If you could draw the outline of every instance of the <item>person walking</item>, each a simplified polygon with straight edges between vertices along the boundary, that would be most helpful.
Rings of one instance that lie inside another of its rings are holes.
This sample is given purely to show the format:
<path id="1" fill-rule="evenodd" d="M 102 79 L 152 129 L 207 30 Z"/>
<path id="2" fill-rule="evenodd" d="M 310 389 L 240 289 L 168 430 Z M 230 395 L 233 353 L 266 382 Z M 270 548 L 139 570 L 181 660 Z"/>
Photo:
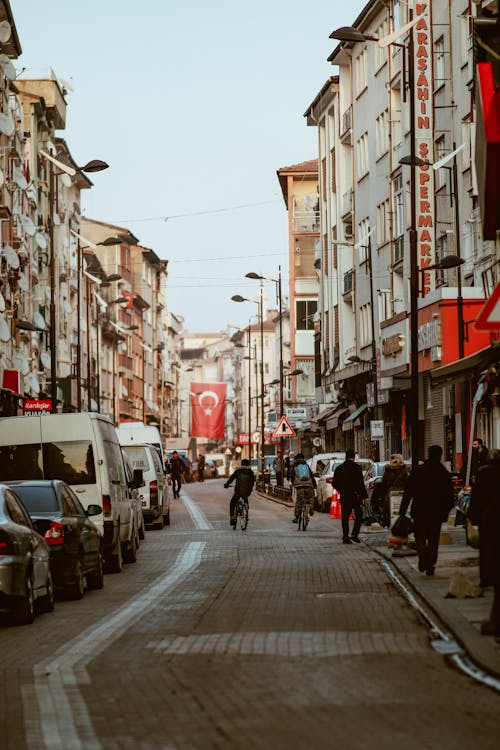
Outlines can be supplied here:
<path id="1" fill-rule="evenodd" d="M 494 635 L 496 639 L 500 639 L 500 546 L 498 542 L 498 533 L 496 529 L 500 510 L 500 450 L 493 450 L 490 462 L 479 469 L 472 489 L 469 510 L 470 520 L 479 527 L 480 577 L 481 586 L 493 585 L 494 596 L 490 619 L 482 624 L 481 632 L 486 635 Z"/>
<path id="2" fill-rule="evenodd" d="M 411 509 L 410 513 L 413 520 L 415 539 L 418 557 L 418 569 L 430 576 L 434 575 L 435 567 L 437 562 L 439 541 L 441 525 L 447 519 L 454 502 L 454 493 L 451 475 L 441 461 L 443 451 L 440 445 L 431 445 L 428 450 L 428 458 L 423 464 L 418 466 L 410 475 L 404 491 L 399 513 L 400 518 L 404 518 L 411 503 Z"/>
<path id="3" fill-rule="evenodd" d="M 205 457 L 204 455 L 200 453 L 198 457 L 198 478 L 199 482 L 203 482 L 204 480 L 205 461 Z"/>
<path id="4" fill-rule="evenodd" d="M 284 470 L 284 461 L 281 450 L 278 449 L 277 454 L 275 461 L 275 466 L 276 484 L 279 488 L 283 486 Z"/>
<path id="5" fill-rule="evenodd" d="M 383 524 L 387 528 L 390 524 L 390 495 L 391 491 L 404 491 L 408 480 L 409 475 L 407 467 L 401 454 L 392 454 L 388 463 L 385 467 L 381 482 L 375 493 L 375 499 L 372 495 L 372 506 L 375 500 L 381 502 L 382 506 Z"/>
<path id="6" fill-rule="evenodd" d="M 355 451 L 351 448 L 347 448 L 345 461 L 336 468 L 332 480 L 332 485 L 339 493 L 340 497 L 343 544 L 360 543 L 359 534 L 362 522 L 362 503 L 369 497 L 365 485 L 361 466 L 355 463 Z M 354 523 L 351 536 L 349 536 L 349 520 L 352 511 L 354 518 Z"/>
<path id="7" fill-rule="evenodd" d="M 313 517 L 314 511 L 314 490 L 316 487 L 316 480 L 309 466 L 305 460 L 303 453 L 297 453 L 290 472 L 290 481 L 292 488 L 292 492 L 295 491 L 294 518 L 292 519 L 293 523 L 298 523 L 302 501 L 298 489 L 308 494 L 309 498 L 309 515 Z"/>
<path id="8" fill-rule="evenodd" d="M 239 499 L 244 498 L 248 502 L 249 495 L 251 494 L 255 481 L 255 476 L 253 471 L 250 467 L 250 461 L 244 458 L 241 462 L 241 466 L 236 469 L 223 486 L 228 489 L 235 480 L 235 486 L 234 493 L 230 501 L 230 523 L 233 528 L 236 526 L 236 506 Z"/>
<path id="9" fill-rule="evenodd" d="M 471 467 L 471 483 L 473 484 L 480 469 L 483 466 L 488 462 L 489 452 L 488 448 L 484 444 L 482 438 L 475 438 L 472 444 Z"/>
<path id="10" fill-rule="evenodd" d="M 185 465 L 183 461 L 179 456 L 177 451 L 173 450 L 172 456 L 170 464 L 174 498 L 179 498 L 179 494 L 181 487 L 185 469 Z"/>

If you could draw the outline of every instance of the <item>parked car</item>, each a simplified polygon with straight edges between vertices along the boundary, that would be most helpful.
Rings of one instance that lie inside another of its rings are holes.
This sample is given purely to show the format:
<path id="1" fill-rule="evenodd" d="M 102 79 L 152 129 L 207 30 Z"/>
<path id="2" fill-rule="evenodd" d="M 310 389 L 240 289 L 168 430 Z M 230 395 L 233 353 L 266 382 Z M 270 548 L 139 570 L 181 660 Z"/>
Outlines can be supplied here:
<path id="1" fill-rule="evenodd" d="M 373 463 L 373 471 L 369 477 L 365 481 L 365 485 L 370 499 L 376 486 L 380 484 L 382 477 L 384 473 L 385 467 L 388 463 L 388 461 L 381 461 Z"/>
<path id="2" fill-rule="evenodd" d="M 104 584 L 103 559 L 103 543 L 102 536 L 90 517 L 102 514 L 102 508 L 98 505 L 90 505 L 85 511 L 74 491 L 64 482 L 59 480 L 9 482 L 8 485 L 14 490 L 28 512 L 37 530 L 45 539 L 50 549 L 50 567 L 54 586 L 62 590 L 65 596 L 75 599 L 82 599 L 85 588 L 85 578 L 89 589 L 101 589 Z"/>
<path id="3" fill-rule="evenodd" d="M 109 572 L 121 572 L 123 562 L 135 562 L 138 532 L 134 525 L 134 516 L 129 496 L 122 453 L 114 424 L 107 416 L 94 413 L 65 413 L 7 417 L 0 417 L 0 481 L 13 480 L 61 479 L 73 488 L 84 508 L 94 505 L 101 505 L 102 513 L 94 517 L 94 522 L 103 535 L 105 566 Z"/>
<path id="4" fill-rule="evenodd" d="M 131 445 L 123 445 L 122 449 L 128 458 L 134 471 L 138 470 L 142 471 L 142 483 L 139 489 L 139 493 L 144 519 L 147 524 L 152 524 L 154 528 L 163 528 L 164 523 L 168 525 L 170 521 L 170 494 L 171 490 L 166 480 L 159 457 L 154 447 L 148 444 L 137 444 Z"/>
<path id="5" fill-rule="evenodd" d="M 272 479 L 276 477 L 276 455 L 268 455 L 264 457 L 264 480 L 266 483 L 271 481 Z M 260 459 L 256 458 L 252 458 L 250 461 L 250 467 L 253 471 L 256 477 L 258 477 L 260 470 L 261 463 Z"/>
<path id="6" fill-rule="evenodd" d="M 345 452 L 327 452 L 315 454 L 307 460 L 308 465 L 309 465 L 314 476 L 317 477 L 320 475 L 329 459 L 335 459 L 341 462 L 345 460 Z"/>
<path id="7" fill-rule="evenodd" d="M 18 624 L 29 624 L 33 622 L 37 608 L 47 611 L 52 611 L 54 607 L 54 592 L 51 572 L 49 547 L 45 539 L 37 532 L 27 511 L 13 489 L 0 483 L 0 611 L 12 615 Z"/>
<path id="8" fill-rule="evenodd" d="M 328 459 L 320 476 L 316 478 L 317 486 L 317 507 L 323 512 L 329 512 L 331 501 L 334 496 L 340 499 L 339 493 L 333 487 L 333 476 L 335 469 L 343 463 L 345 459 Z M 355 461 L 362 468 L 364 480 L 373 470 L 374 462 L 370 459 L 360 458 L 356 458 Z"/>
<path id="9" fill-rule="evenodd" d="M 164 472 L 166 469 L 166 459 L 162 444 L 161 437 L 159 430 L 156 426 L 151 425 L 147 425 L 142 422 L 121 422 L 117 428 L 117 432 L 119 439 L 121 445 L 146 444 L 154 445 L 153 446 L 159 455 Z"/>

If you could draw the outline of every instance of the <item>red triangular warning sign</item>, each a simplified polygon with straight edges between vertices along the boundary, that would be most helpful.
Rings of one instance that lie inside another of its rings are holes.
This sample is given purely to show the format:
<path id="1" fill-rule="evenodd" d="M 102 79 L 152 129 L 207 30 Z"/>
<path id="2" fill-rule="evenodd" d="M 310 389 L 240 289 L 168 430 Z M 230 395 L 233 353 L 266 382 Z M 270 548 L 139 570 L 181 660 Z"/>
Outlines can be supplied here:
<path id="1" fill-rule="evenodd" d="M 475 323 L 475 327 L 477 330 L 490 331 L 495 331 L 500 330 L 500 281 L 493 291 L 491 296 L 485 303 L 481 309 Z"/>
<path id="2" fill-rule="evenodd" d="M 296 433 L 290 424 L 286 416 L 282 416 L 278 424 L 273 433 L 273 437 L 277 438 L 282 437 L 295 437 Z"/>

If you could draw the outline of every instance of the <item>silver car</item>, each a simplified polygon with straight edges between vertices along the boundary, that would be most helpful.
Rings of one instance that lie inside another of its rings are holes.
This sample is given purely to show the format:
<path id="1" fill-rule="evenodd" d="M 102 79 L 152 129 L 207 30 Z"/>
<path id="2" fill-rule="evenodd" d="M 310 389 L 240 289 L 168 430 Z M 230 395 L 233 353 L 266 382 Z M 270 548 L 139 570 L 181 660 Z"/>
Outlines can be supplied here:
<path id="1" fill-rule="evenodd" d="M 36 532 L 30 517 L 16 493 L 9 487 L 0 483 L 0 611 L 13 615 L 15 621 L 20 624 L 29 624 L 33 622 L 38 604 L 42 611 L 51 611 L 54 607 L 54 594 L 50 566 L 49 546 L 43 537 Z"/>

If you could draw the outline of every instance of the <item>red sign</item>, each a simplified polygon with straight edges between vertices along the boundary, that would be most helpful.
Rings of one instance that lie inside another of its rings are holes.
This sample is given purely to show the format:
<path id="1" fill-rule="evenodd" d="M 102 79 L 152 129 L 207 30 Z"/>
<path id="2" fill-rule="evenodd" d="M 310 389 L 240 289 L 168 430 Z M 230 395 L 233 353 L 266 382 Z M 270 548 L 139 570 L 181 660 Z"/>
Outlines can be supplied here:
<path id="1" fill-rule="evenodd" d="M 496 331 L 500 330 L 500 283 L 498 283 L 490 297 L 481 309 L 475 323 L 475 329 L 483 331 Z"/>
<path id="2" fill-rule="evenodd" d="M 27 412 L 35 414 L 40 413 L 50 413 L 52 409 L 52 399 L 31 399 L 27 398 L 23 400 L 23 411 L 26 415 Z"/>
<path id="3" fill-rule="evenodd" d="M 203 437 L 217 439 L 224 438 L 225 430 L 225 415 L 226 383 L 201 383 L 191 382 L 192 391 L 190 396 L 191 402 L 191 428 L 190 435 L 193 437 Z"/>

